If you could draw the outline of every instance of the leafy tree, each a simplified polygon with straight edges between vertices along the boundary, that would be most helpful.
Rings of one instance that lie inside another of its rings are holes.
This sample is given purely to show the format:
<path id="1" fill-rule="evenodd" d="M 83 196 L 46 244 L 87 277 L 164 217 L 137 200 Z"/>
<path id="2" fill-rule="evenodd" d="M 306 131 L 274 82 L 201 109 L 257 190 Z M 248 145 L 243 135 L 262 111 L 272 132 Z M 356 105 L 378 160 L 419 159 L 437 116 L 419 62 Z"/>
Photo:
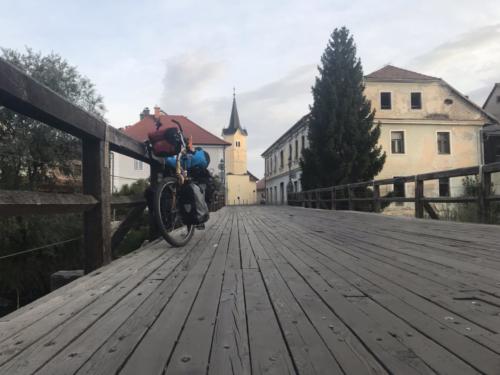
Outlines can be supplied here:
<path id="1" fill-rule="evenodd" d="M 77 268 L 82 266 L 82 257 L 79 237 L 82 233 L 82 219 L 80 214 L 46 216 L 12 217 L 0 219 L 0 257 L 19 251 L 28 249 L 73 238 L 77 240 L 38 251 L 9 258 L 0 259 L 0 297 L 4 296 L 11 300 L 16 300 L 17 305 L 27 303 L 49 290 L 49 274 L 61 268 Z M 81 158 L 81 146 L 79 140 L 65 133 L 0 106 L 0 189 L 31 190 L 46 190 L 54 188 L 62 177 L 78 175 L 78 162 Z M 35 79 L 75 104 L 101 118 L 105 110 L 102 97 L 97 94 L 91 81 L 78 73 L 77 69 L 55 53 L 43 55 L 28 48 L 23 53 L 8 49 L 1 49 L 2 57 Z M 77 191 L 80 186 L 73 186 Z"/>
<path id="2" fill-rule="evenodd" d="M 310 143 L 309 148 L 304 150 L 300 161 L 302 170 L 301 182 L 304 189 L 308 189 L 369 180 L 373 178 L 382 168 L 385 161 L 385 154 L 377 144 L 380 134 L 380 124 L 374 124 L 375 110 L 371 110 L 371 105 L 364 95 L 363 71 L 360 59 L 356 57 L 356 46 L 347 28 L 334 29 L 321 60 L 321 64 L 318 68 L 319 74 L 312 89 L 314 103 L 310 109 L 308 138 Z"/>

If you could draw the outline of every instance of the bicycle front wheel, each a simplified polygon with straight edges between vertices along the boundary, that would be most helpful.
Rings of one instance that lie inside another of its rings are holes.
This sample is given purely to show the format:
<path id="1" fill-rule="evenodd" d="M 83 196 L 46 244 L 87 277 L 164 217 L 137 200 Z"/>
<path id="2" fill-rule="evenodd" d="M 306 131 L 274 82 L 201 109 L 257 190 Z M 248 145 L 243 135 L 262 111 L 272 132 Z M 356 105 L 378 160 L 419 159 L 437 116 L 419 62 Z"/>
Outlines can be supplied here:
<path id="1" fill-rule="evenodd" d="M 182 220 L 178 207 L 178 188 L 176 178 L 167 177 L 159 184 L 155 194 L 154 209 L 154 213 L 159 230 L 166 241 L 174 247 L 180 247 L 186 245 L 192 237 L 194 233 L 194 226 L 190 225 L 185 225 Z"/>

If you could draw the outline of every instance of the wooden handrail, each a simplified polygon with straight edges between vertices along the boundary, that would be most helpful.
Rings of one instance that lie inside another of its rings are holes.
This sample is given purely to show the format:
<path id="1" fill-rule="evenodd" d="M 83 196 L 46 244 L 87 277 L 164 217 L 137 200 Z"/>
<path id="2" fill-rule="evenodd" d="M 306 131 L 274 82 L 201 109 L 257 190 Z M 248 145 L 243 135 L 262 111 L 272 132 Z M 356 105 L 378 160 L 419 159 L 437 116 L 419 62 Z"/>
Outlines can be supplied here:
<path id="1" fill-rule="evenodd" d="M 316 208 L 327 205 L 329 209 L 336 209 L 337 203 L 344 202 L 348 204 L 349 209 L 354 209 L 354 202 L 372 203 L 374 212 L 380 212 L 381 202 L 406 202 L 415 203 L 415 214 L 416 218 L 422 218 L 425 210 L 433 218 L 438 218 L 430 203 L 464 203 L 477 202 L 479 206 L 480 219 L 484 222 L 489 222 L 489 202 L 500 200 L 500 195 L 490 195 L 491 173 L 500 172 L 500 162 L 479 166 L 474 166 L 434 172 L 376 180 L 357 182 L 349 184 L 313 189 L 288 194 L 289 202 L 306 207 L 310 207 L 314 204 Z M 424 181 L 435 180 L 443 178 L 463 177 L 478 174 L 479 180 L 478 196 L 454 197 L 424 197 Z M 380 196 L 380 185 L 404 184 L 413 182 L 415 191 L 414 197 Z M 356 188 L 364 188 L 371 188 L 372 197 L 356 197 Z M 331 192 L 327 199 L 321 197 L 322 192 Z M 344 196 L 340 197 L 334 192 L 339 191 L 344 191 Z M 311 194 L 319 194 L 314 200 L 310 198 Z"/>

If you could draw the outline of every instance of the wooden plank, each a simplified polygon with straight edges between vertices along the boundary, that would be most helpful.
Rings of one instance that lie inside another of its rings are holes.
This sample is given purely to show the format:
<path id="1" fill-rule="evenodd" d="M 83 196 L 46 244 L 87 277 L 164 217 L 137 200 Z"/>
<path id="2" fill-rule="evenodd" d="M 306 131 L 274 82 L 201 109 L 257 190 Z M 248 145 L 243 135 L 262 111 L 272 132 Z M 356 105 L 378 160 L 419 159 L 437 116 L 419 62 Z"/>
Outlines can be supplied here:
<path id="1" fill-rule="evenodd" d="M 240 209 L 238 212 L 238 228 L 240 243 L 241 265 L 241 269 L 256 269 L 258 266 L 255 257 L 251 248 L 249 239 L 244 220 Z"/>
<path id="2" fill-rule="evenodd" d="M 173 280 L 169 277 L 173 272 L 189 265 L 192 255 L 196 260 L 202 251 L 196 251 L 192 254 L 192 245 L 182 249 L 176 249 L 171 251 L 172 256 L 158 268 L 149 273 L 148 277 L 139 283 L 137 290 L 134 289 L 126 293 L 126 297 L 118 303 L 94 324 L 82 333 L 76 332 L 74 328 L 71 329 L 71 336 L 73 336 L 73 341 L 60 352 L 48 363 L 42 369 L 39 373 L 59 375 L 76 372 L 110 336 L 124 324 L 129 321 L 130 317 L 146 303 L 148 303 L 150 298 L 158 297 L 158 294 L 154 293 L 160 285 L 165 293 L 164 282 L 165 279 Z M 141 290 L 144 286 L 152 284 L 153 288 L 148 288 L 144 291 Z M 204 241 L 197 241 L 197 245 L 201 245 Z M 156 305 L 159 299 L 152 299 Z M 103 302 L 99 302 L 99 307 L 102 308 Z M 81 317 L 76 324 L 81 324 Z"/>
<path id="3" fill-rule="evenodd" d="M 111 143 L 111 150 L 145 161 L 149 162 L 144 144 L 129 137 L 117 129 L 113 128 L 100 119 L 79 107 L 30 77 L 15 66 L 0 58 L 0 104 L 19 113 L 40 121 L 82 139 L 107 140 Z"/>
<path id="4" fill-rule="evenodd" d="M 36 370 L 39 366 L 43 365 L 43 360 L 47 360 L 51 356 L 45 356 L 46 353 L 55 353 L 80 334 L 99 317 L 104 315 L 115 303 L 125 296 L 141 282 L 158 269 L 175 252 L 171 250 L 169 254 L 159 257 L 138 272 L 127 278 L 115 287 L 108 288 L 104 283 L 99 291 L 92 292 L 90 297 L 94 297 L 89 304 L 80 310 L 73 308 L 79 304 L 74 303 L 60 310 L 59 314 L 52 314 L 47 316 L 35 325 L 4 341 L 0 345 L 0 364 L 6 369 L 5 363 L 24 351 L 20 361 L 16 359 L 16 363 L 29 364 L 32 370 Z M 77 302 L 85 302 L 90 298 L 84 294 L 74 300 Z M 14 369 L 9 367 L 9 373 L 13 373 Z M 65 338 L 60 336 L 65 334 Z M 25 372 L 22 368 L 20 372 Z"/>
<path id="5" fill-rule="evenodd" d="M 248 329 L 251 358 L 252 374 L 296 374 L 295 368 L 276 318 L 263 282 L 260 272 L 254 269 L 243 269 L 243 280 L 247 312 Z"/>
<path id="6" fill-rule="evenodd" d="M 387 372 L 381 365 L 349 329 L 328 307 L 315 292 L 302 279 L 302 275 L 299 276 L 289 263 L 282 258 L 278 252 L 274 251 L 277 246 L 269 246 L 268 249 L 273 249 L 272 254 L 272 258 L 274 262 L 279 262 L 280 267 L 280 271 L 283 276 L 284 280 L 303 310 L 304 314 L 315 327 L 317 331 L 335 357 L 343 371 L 347 373 L 364 374 L 381 374 Z M 336 289 L 341 290 L 349 295 L 364 296 L 362 293 L 356 293 L 356 291 L 350 288 L 344 288 L 336 283 L 334 283 Z M 275 235 L 271 236 L 266 233 L 267 241 L 273 241 L 271 237 L 279 241 Z M 293 246 L 293 244 L 287 242 L 282 244 L 288 247 Z"/>
<path id="7" fill-rule="evenodd" d="M 95 206 L 98 202 L 92 195 L 52 193 L 24 191 L 20 191 L 0 190 L 0 216 L 16 216 L 34 214 L 56 214 L 72 212 L 82 212 L 90 209 Z"/>
<path id="8" fill-rule="evenodd" d="M 239 209 L 237 212 L 233 212 L 233 222 L 227 257 L 224 272 L 224 278 L 219 303 L 209 362 L 209 374 L 251 374 L 248 334 L 243 286 L 243 276 L 238 259 L 238 255 L 240 251 L 238 238 L 242 238 L 240 222 L 238 217 Z M 236 230 L 237 235 L 233 234 Z"/>
<path id="9" fill-rule="evenodd" d="M 233 243 L 228 238 L 227 234 L 224 234 L 211 263 L 208 271 L 203 280 L 191 310 L 186 318 L 184 326 L 166 366 L 165 374 L 206 374 L 209 363 L 209 359 L 216 320 L 221 295 L 224 276 L 224 269 L 226 262 L 231 263 L 229 253 L 237 253 L 237 244 Z M 231 232 L 229 236 L 233 237 L 234 223 L 231 228 Z M 234 266 L 239 267 L 239 260 Z M 241 357 L 238 361 L 243 365 Z M 231 250 L 231 246 L 236 247 Z"/>
<path id="10" fill-rule="evenodd" d="M 423 204 L 423 206 L 425 210 L 429 215 L 430 218 L 434 220 L 439 220 L 439 216 L 438 215 L 430 203 L 426 201 L 424 201 Z"/>
<path id="11" fill-rule="evenodd" d="M 285 339 L 292 356 L 298 372 L 306 374 L 342 374 L 343 372 L 336 360 L 314 327 L 306 316 L 290 291 L 271 260 L 263 260 L 259 262 L 260 269 L 275 312 L 278 318 L 281 327 L 284 332 Z"/>
<path id="12" fill-rule="evenodd" d="M 174 294 L 195 266 L 200 256 L 205 252 L 206 246 L 211 247 L 219 242 L 225 216 L 219 214 L 218 221 L 205 231 L 206 236 L 200 236 L 200 239 L 192 249 L 186 248 L 186 255 L 179 266 L 168 277 L 164 278 L 157 274 L 150 276 L 156 280 L 159 276 L 162 282 L 150 297 L 107 339 L 103 338 L 105 342 L 88 358 L 83 366 L 78 370 L 78 374 L 105 374 L 115 373 L 123 366 L 128 358 L 170 301 Z"/>
<path id="13" fill-rule="evenodd" d="M 420 180 L 433 180 L 441 178 L 446 178 L 459 177 L 478 174 L 479 172 L 479 166 L 472 166 L 470 167 L 458 168 L 444 171 L 440 171 L 421 174 L 419 174 L 417 178 Z"/>
<path id="14" fill-rule="evenodd" d="M 111 207 L 114 208 L 125 207 L 138 206 L 145 205 L 146 201 L 143 194 L 136 196 L 119 196 L 113 195 L 110 200 Z"/>
<path id="15" fill-rule="evenodd" d="M 426 300 L 415 301 L 416 310 L 406 309 L 401 311 L 399 316 L 406 320 L 411 324 L 417 323 L 418 326 L 423 329 L 427 328 L 431 332 L 426 332 L 426 335 L 434 338 L 443 337 L 440 341 L 441 345 L 445 345 L 457 353 L 471 363 L 477 368 L 481 368 L 487 372 L 498 365 L 498 357 L 488 357 L 488 352 L 478 346 L 474 346 L 471 342 L 457 335 L 453 336 L 453 332 L 448 331 L 441 327 L 436 326 L 432 328 L 432 323 L 422 321 L 422 315 L 416 316 L 415 314 L 420 306 L 426 305 Z M 353 265 L 352 272 L 361 273 L 366 269 L 368 273 L 363 277 L 367 280 L 376 281 L 378 285 L 383 284 L 383 280 L 374 276 L 373 272 L 379 268 L 373 264 L 366 264 L 365 268 L 360 268 L 359 258 L 357 264 Z M 343 255 L 341 251 L 336 254 L 331 256 L 337 261 L 331 263 L 333 265 L 340 261 L 344 267 L 350 268 L 349 265 L 353 263 L 348 259 L 344 260 L 348 263 L 343 263 L 342 259 Z M 354 277 L 347 273 L 344 277 L 357 285 L 362 285 L 363 281 Z M 330 264 L 326 259 L 318 259 L 320 266 L 324 264 Z M 381 272 L 380 276 L 395 274 L 389 270 Z M 299 240 L 303 238 L 310 242 L 315 240 L 302 235 L 296 239 Z M 369 286 L 367 291 L 373 298 L 373 286 Z M 403 276 L 397 274 L 393 276 L 398 280 L 404 281 Z M 331 246 L 325 243 L 324 249 L 325 253 L 331 249 Z M 388 308 L 392 311 L 399 311 L 391 304 Z M 439 315 L 446 316 L 447 312 L 443 310 Z M 318 249 L 318 245 L 313 242 L 314 249 Z M 387 297 L 383 297 L 383 303 L 387 302 Z M 336 269 L 336 272 L 343 272 L 342 269 Z M 408 295 L 404 302 L 409 303 Z M 399 304 L 400 308 L 404 308 L 404 304 Z M 412 285 L 411 281 L 406 285 Z M 440 322 L 441 325 L 446 322 Z M 488 366 L 493 366 L 488 369 Z M 466 323 L 469 327 L 471 325 Z"/>
<path id="16" fill-rule="evenodd" d="M 331 258 L 335 258 L 335 262 L 326 255 L 331 252 L 331 247 L 325 246 L 316 251 L 326 254 L 318 258 L 313 267 L 319 270 L 321 275 L 325 277 L 333 271 L 337 273 L 346 280 L 355 285 L 370 298 L 380 302 L 387 310 L 393 313 L 400 312 L 399 318 L 410 324 L 413 328 L 419 330 L 423 329 L 426 337 L 437 339 L 437 343 L 446 347 L 459 350 L 460 358 L 467 359 L 469 363 L 474 363 L 478 369 L 477 365 L 483 361 L 490 364 L 485 366 L 483 370 L 500 364 L 495 362 L 495 356 L 488 355 L 488 351 L 483 350 L 462 336 L 456 334 L 451 330 L 446 330 L 441 324 L 430 319 L 415 309 L 410 308 L 400 300 L 380 291 L 376 292 L 377 288 L 383 281 L 375 276 L 370 270 L 375 268 L 373 264 L 365 266 L 368 268 L 360 268 L 360 263 L 353 264 L 352 260 L 344 258 L 341 252 L 331 254 Z M 456 373 L 467 373 L 465 363 L 459 361 L 448 352 L 443 352 L 443 348 L 426 339 L 422 341 L 422 336 L 418 336 L 415 332 L 411 332 L 411 336 L 407 336 L 408 326 L 404 329 L 394 330 L 395 324 L 401 327 L 401 321 L 397 319 L 389 319 L 385 318 L 380 320 L 381 323 L 385 321 L 392 325 L 389 331 L 396 334 L 401 340 L 406 341 L 416 353 L 421 353 L 422 357 L 428 364 L 432 364 L 432 368 L 440 372 L 447 369 Z M 308 254 L 302 251 L 299 256 L 307 262 Z M 366 306 L 367 301 L 364 306 L 380 313 L 375 305 Z M 364 278 L 358 278 L 354 273 L 362 274 Z M 360 299 L 352 297 L 352 301 L 360 301 Z M 500 361 L 500 357 L 496 356 L 496 362 Z M 422 300 L 420 304 L 425 304 L 426 300 Z M 365 280 L 369 280 L 373 283 L 368 284 Z M 473 371 L 469 366 L 468 371 Z M 444 338 L 439 341 L 439 337 Z"/>
<path id="17" fill-rule="evenodd" d="M 251 374 L 249 345 L 243 286 L 243 271 L 240 269 L 227 269 L 224 275 L 224 281 L 218 309 L 217 318 L 210 357 L 209 374 L 217 375 L 220 374 Z"/>
<path id="18" fill-rule="evenodd" d="M 336 314 L 363 343 L 377 359 L 381 363 L 391 372 L 398 373 L 412 374 L 433 373 L 433 371 L 420 359 L 414 355 L 412 351 L 402 345 L 393 337 L 386 332 L 383 328 L 372 322 L 335 290 L 330 287 L 322 280 L 320 276 L 310 270 L 299 258 L 295 257 L 291 252 L 285 257 L 292 267 L 302 276 L 309 286 L 318 294 L 331 310 Z M 284 246 L 279 250 L 287 251 Z M 276 268 L 281 269 L 278 263 Z"/>
<path id="19" fill-rule="evenodd" d="M 227 251 L 228 236 L 225 236 L 226 249 L 223 248 L 223 239 L 222 244 L 214 243 L 210 246 L 205 248 L 203 253 L 187 277 L 178 288 L 169 302 L 155 321 L 148 329 L 148 331 L 129 357 L 121 370 L 121 374 L 134 374 L 143 373 L 147 374 L 160 373 L 164 370 L 166 366 L 177 341 L 182 332 L 185 323 L 195 301 L 198 296 L 200 287 L 209 271 L 215 257 L 219 253 Z M 156 351 L 157 348 L 162 348 L 161 352 Z"/>
<path id="20" fill-rule="evenodd" d="M 120 224 L 112 234 L 111 243 L 111 250 L 114 251 L 119 245 L 129 231 L 137 221 L 137 220 L 141 218 L 144 210 L 146 206 L 144 202 L 141 206 L 138 206 L 131 209 L 124 220 Z"/>
<path id="21" fill-rule="evenodd" d="M 60 316 L 60 323 L 70 317 L 63 309 L 76 313 L 95 300 L 103 293 L 114 288 L 121 282 L 132 274 L 139 272 L 143 267 L 163 255 L 155 245 L 134 253 L 115 261 L 112 265 L 102 268 L 75 281 L 8 315 L 4 318 L 7 323 L 0 332 L 0 343 L 28 328 L 35 338 L 38 324 L 44 326 L 44 332 L 49 332 L 51 327 L 47 325 L 46 318 L 51 315 Z M 87 298 L 81 298 L 84 294 Z"/>

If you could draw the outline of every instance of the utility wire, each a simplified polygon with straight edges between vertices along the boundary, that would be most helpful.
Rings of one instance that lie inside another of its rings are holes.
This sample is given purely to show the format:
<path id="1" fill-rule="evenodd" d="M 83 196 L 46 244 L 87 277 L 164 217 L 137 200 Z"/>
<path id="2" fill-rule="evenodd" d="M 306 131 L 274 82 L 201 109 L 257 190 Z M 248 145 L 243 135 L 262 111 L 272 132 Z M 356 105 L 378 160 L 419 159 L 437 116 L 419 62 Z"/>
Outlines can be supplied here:
<path id="1" fill-rule="evenodd" d="M 22 251 L 17 252 L 2 256 L 0 256 L 0 260 L 1 260 L 13 257 L 20 255 L 37 251 L 63 244 L 79 240 L 83 237 L 81 236 L 74 238 L 54 243 Z"/>

